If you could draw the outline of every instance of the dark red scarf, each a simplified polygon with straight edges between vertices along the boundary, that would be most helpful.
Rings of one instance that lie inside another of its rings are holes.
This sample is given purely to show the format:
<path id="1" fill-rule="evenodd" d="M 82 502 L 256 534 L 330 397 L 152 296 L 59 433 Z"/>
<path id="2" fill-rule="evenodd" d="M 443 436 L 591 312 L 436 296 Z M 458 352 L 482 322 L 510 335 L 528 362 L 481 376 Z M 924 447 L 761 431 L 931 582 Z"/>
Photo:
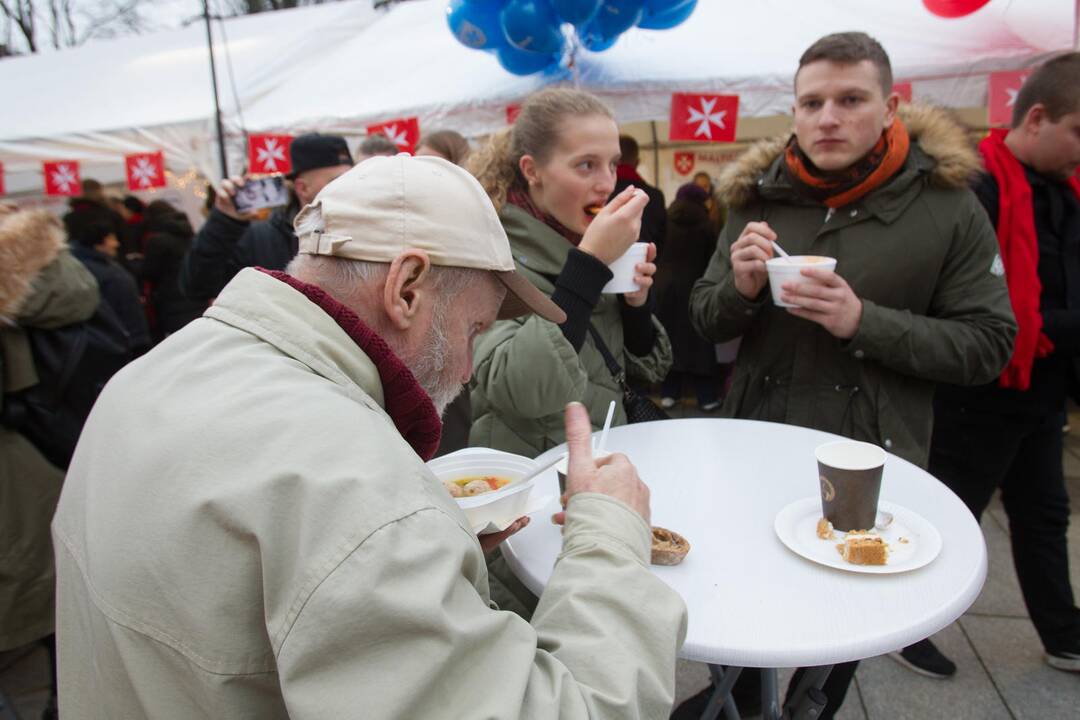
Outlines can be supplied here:
<path id="1" fill-rule="evenodd" d="M 616 167 L 616 176 L 618 180 L 623 180 L 627 181 L 644 183 L 644 180 L 637 171 L 636 166 L 628 164 L 618 164 Z"/>
<path id="2" fill-rule="evenodd" d="M 856 201 L 890 180 L 903 166 L 907 159 L 910 147 L 910 139 L 904 124 L 897 118 L 882 134 L 878 141 L 868 154 L 848 168 L 838 172 L 825 173 L 816 168 L 798 145 L 796 138 L 792 136 L 785 151 L 785 168 L 789 180 L 800 195 L 821 203 L 830 208 L 839 208 Z"/>
<path id="3" fill-rule="evenodd" d="M 425 462 L 432 458 L 438 447 L 442 430 L 442 423 L 428 394 L 417 382 L 413 374 L 393 352 L 382 338 L 364 324 L 356 314 L 320 288 L 303 282 L 283 272 L 259 269 L 263 272 L 285 283 L 305 296 L 330 316 L 371 360 L 378 372 L 383 389 L 385 408 L 399 432 Z"/>
<path id="4" fill-rule="evenodd" d="M 524 210 L 536 219 L 544 223 L 565 238 L 576 247 L 580 243 L 582 236 L 567 228 L 552 216 L 543 212 L 533 202 L 527 190 L 512 187 L 507 193 L 506 202 Z"/>
<path id="5" fill-rule="evenodd" d="M 986 168 L 998 185 L 999 205 L 997 223 L 997 234 L 1012 306 L 1019 327 L 1012 356 L 998 381 L 1002 387 L 1020 390 L 1028 390 L 1034 360 L 1048 356 L 1054 349 L 1053 343 L 1042 331 L 1042 318 L 1040 310 L 1041 284 L 1038 273 L 1039 251 L 1035 223 L 1031 188 L 1022 165 L 1005 143 L 1008 129 L 993 129 L 978 146 Z M 1074 177 L 1067 181 L 1080 199 L 1080 179 Z"/>

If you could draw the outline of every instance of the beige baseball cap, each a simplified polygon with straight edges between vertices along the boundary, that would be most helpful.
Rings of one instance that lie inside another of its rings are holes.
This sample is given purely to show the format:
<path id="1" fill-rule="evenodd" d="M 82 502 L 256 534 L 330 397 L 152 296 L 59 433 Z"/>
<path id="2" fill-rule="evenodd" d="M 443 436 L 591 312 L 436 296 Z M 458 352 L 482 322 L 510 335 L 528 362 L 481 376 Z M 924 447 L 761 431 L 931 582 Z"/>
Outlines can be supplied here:
<path id="1" fill-rule="evenodd" d="M 509 290 L 498 313 L 500 320 L 533 313 L 558 324 L 566 320 L 565 314 L 549 297 L 516 272 L 508 240 L 491 201 L 477 180 L 465 170 L 439 157 L 414 157 L 403 153 L 395 156 L 370 157 L 326 185 L 313 201 L 296 216 L 297 225 L 313 207 L 320 207 L 325 225 L 324 231 L 300 237 L 298 253 L 330 256 L 373 262 L 391 262 L 406 249 L 420 249 L 427 253 L 433 265 L 488 270 Z"/>

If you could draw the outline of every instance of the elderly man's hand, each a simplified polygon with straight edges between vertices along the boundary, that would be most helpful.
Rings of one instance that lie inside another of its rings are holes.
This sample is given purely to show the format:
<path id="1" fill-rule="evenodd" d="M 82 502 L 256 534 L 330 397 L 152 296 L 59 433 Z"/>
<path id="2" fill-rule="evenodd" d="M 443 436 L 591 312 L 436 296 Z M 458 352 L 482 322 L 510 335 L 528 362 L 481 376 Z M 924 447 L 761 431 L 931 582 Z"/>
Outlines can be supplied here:
<path id="1" fill-rule="evenodd" d="M 787 282 L 782 285 L 782 300 L 800 306 L 787 309 L 791 314 L 817 323 L 839 339 L 849 339 L 855 336 L 861 322 L 862 302 L 844 279 L 831 270 L 816 268 L 803 268 L 800 274 L 816 282 Z"/>
<path id="2" fill-rule="evenodd" d="M 650 521 L 650 490 L 640 479 L 635 468 L 624 455 L 617 453 L 595 460 L 592 455 L 591 439 L 592 428 L 586 408 L 579 403 L 571 403 L 566 407 L 565 422 L 568 448 L 569 452 L 566 491 L 562 499 L 564 509 L 574 495 L 585 492 L 602 493 L 622 501 L 640 514 L 648 525 Z M 565 523 L 565 512 L 559 512 L 553 518 L 554 523 L 561 524 Z"/>
<path id="3" fill-rule="evenodd" d="M 516 519 L 507 529 L 500 532 L 482 535 L 478 535 L 478 539 L 484 553 L 489 554 L 495 550 L 498 545 L 511 536 L 525 527 L 529 524 L 530 518 L 526 516 Z"/>

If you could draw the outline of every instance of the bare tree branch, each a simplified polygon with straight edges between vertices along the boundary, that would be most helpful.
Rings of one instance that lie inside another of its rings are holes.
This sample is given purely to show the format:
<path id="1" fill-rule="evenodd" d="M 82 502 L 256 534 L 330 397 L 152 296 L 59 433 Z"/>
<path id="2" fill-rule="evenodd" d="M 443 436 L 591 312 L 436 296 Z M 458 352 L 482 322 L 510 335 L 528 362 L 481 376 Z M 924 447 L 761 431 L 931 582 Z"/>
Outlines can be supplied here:
<path id="1" fill-rule="evenodd" d="M 28 45 L 30 52 L 36 52 L 37 48 L 34 17 L 36 12 L 32 0 L 16 0 L 12 3 L 4 0 L 0 0 L 0 11 L 18 27 Z"/>

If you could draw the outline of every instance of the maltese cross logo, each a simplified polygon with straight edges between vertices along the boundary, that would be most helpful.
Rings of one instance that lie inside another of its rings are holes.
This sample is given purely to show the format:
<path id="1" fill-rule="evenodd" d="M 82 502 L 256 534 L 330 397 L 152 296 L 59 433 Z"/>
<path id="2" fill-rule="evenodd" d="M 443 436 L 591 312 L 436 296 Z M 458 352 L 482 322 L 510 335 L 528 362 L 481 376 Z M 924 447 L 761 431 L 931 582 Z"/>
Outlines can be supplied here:
<path id="1" fill-rule="evenodd" d="M 275 138 L 267 138 L 263 146 L 257 150 L 257 162 L 269 171 L 274 172 L 279 170 L 277 163 L 280 162 L 284 163 L 285 159 L 284 148 L 278 144 L 280 142 Z"/>

